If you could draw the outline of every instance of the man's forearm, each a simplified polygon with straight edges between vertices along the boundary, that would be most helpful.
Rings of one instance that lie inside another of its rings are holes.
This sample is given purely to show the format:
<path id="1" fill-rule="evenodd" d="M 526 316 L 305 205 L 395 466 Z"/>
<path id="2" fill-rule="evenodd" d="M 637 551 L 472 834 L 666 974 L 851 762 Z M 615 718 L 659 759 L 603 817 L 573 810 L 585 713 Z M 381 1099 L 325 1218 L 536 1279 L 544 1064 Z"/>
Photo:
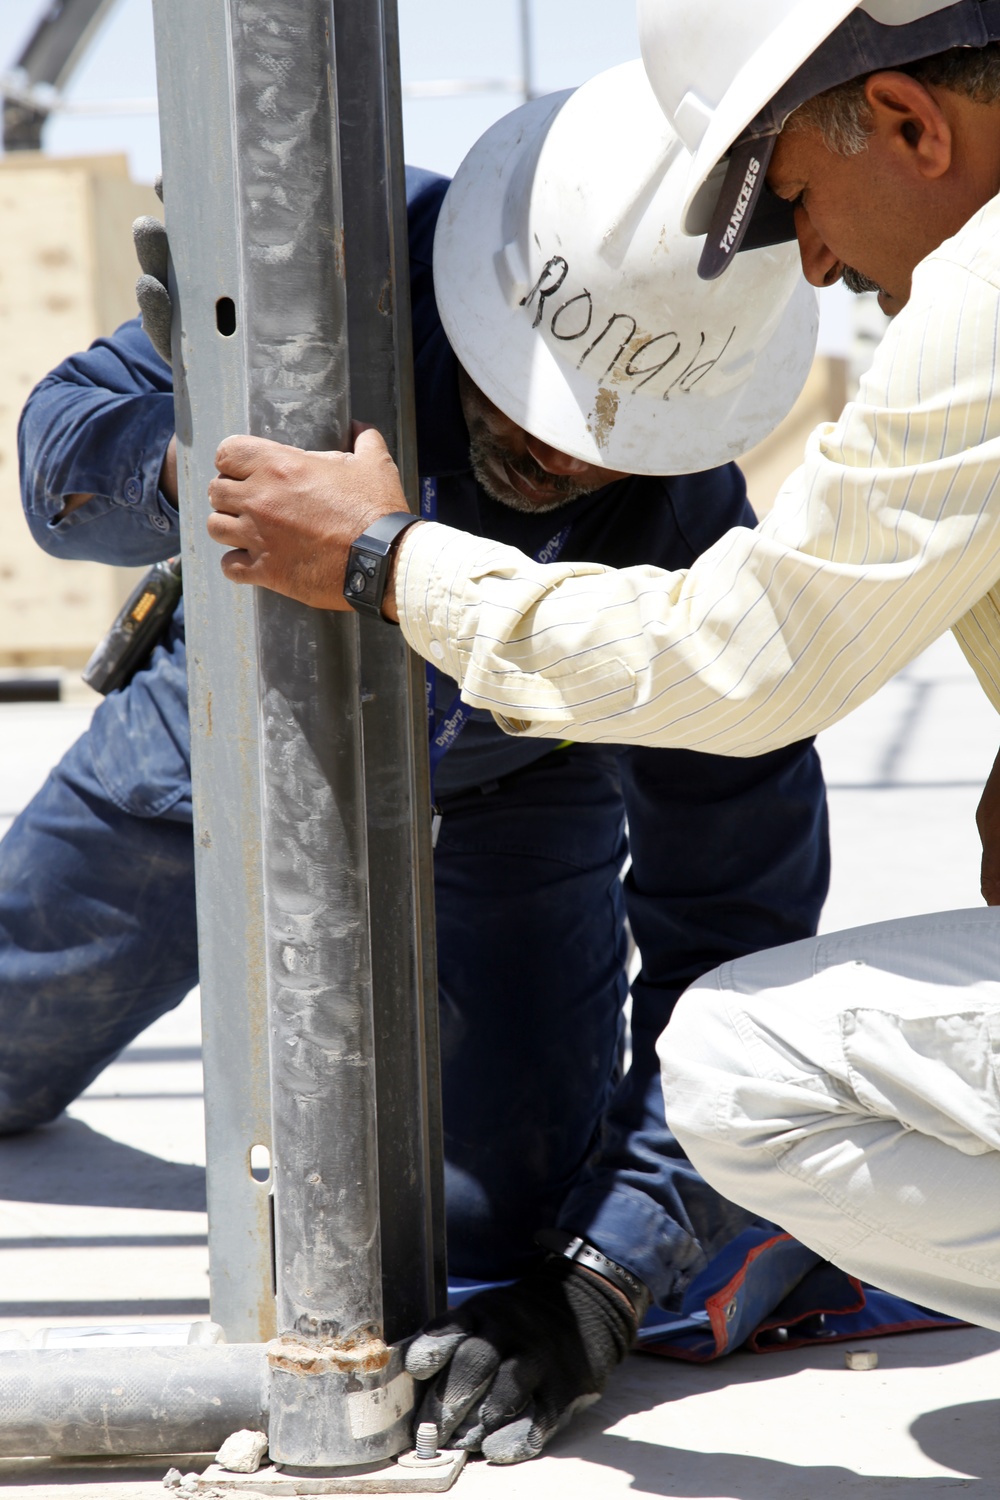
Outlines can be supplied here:
<path id="1" fill-rule="evenodd" d="M 984 578 L 1000 573 L 1000 531 L 986 510 L 970 524 L 950 526 L 910 517 L 911 549 L 892 563 L 838 562 L 788 543 L 773 524 L 731 531 L 683 572 L 644 566 L 615 569 L 566 561 L 541 566 L 514 549 L 441 526 L 423 526 L 405 549 L 396 582 L 396 608 L 409 643 L 458 681 L 467 704 L 492 712 L 507 730 L 529 736 L 682 748 L 748 758 L 811 736 L 843 718 L 963 615 L 982 594 Z"/>

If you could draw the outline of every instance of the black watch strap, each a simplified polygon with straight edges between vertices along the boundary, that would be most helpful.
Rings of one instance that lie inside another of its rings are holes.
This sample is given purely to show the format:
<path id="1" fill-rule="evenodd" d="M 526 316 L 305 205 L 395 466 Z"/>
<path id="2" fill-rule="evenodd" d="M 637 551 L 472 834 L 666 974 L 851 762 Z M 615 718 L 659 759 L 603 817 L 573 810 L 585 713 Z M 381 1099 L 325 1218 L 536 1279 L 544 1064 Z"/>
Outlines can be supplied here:
<path id="1" fill-rule="evenodd" d="M 534 1239 L 540 1247 L 594 1272 L 608 1281 L 624 1294 L 633 1306 L 640 1325 L 651 1303 L 651 1295 L 645 1284 L 631 1272 L 606 1256 L 582 1237 L 563 1230 L 552 1229 L 539 1232 Z"/>
<path id="2" fill-rule="evenodd" d="M 358 612 L 380 618 L 390 570 L 391 559 L 401 536 L 409 526 L 419 521 L 422 517 L 408 512 L 395 512 L 381 517 L 369 525 L 366 530 L 350 547 L 345 574 L 344 597 Z"/>

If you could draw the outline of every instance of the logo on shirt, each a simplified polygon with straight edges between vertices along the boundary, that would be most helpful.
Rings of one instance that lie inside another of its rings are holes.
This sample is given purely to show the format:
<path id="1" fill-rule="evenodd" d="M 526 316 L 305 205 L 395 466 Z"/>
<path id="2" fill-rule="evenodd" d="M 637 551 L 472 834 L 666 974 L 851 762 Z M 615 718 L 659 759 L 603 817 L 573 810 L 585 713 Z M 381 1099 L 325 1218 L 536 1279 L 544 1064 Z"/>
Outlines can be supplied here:
<path id="1" fill-rule="evenodd" d="M 434 744 L 444 752 L 451 747 L 465 726 L 467 716 L 464 708 L 460 707 L 452 716 L 447 719 L 434 738 Z"/>
<path id="2" fill-rule="evenodd" d="M 564 549 L 572 528 L 568 525 L 535 554 L 535 561 L 542 564 L 548 564 L 557 560 Z"/>
<path id="3" fill-rule="evenodd" d="M 761 170 L 761 162 L 755 157 L 750 160 L 741 190 L 727 228 L 720 243 L 720 248 L 727 256 L 731 253 L 757 185 Z"/>

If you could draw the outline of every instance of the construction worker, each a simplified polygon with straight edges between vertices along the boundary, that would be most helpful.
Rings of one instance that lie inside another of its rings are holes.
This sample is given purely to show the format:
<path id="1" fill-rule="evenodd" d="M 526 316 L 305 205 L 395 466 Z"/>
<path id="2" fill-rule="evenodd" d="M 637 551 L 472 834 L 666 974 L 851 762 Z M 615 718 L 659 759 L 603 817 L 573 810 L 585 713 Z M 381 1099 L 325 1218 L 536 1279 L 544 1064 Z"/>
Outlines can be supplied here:
<path id="1" fill-rule="evenodd" d="M 814 932 L 829 878 L 826 815 L 820 765 L 809 743 L 739 762 L 698 754 L 513 741 L 477 712 L 435 765 L 441 824 L 435 853 L 450 1271 L 461 1278 L 519 1280 L 466 1305 L 464 1325 L 478 1329 L 431 1396 L 443 1435 L 454 1433 L 505 1354 L 504 1380 L 530 1378 L 536 1406 L 519 1428 L 488 1407 L 462 1439 L 498 1462 L 530 1457 L 579 1404 L 591 1401 L 631 1343 L 651 1299 L 678 1314 L 697 1358 L 740 1345 L 818 1259 L 717 1196 L 688 1167 L 664 1125 L 654 1044 L 680 991 L 714 963 Z M 810 365 L 816 325 L 815 294 L 803 283 L 794 246 L 747 257 L 726 288 L 699 286 L 693 245 L 678 232 L 676 211 L 685 163 L 638 64 L 567 95 L 531 103 L 485 135 L 455 181 L 411 173 L 409 215 L 420 469 L 425 500 L 447 521 L 537 555 L 572 555 L 587 573 L 612 565 L 686 566 L 730 527 L 753 525 L 741 474 L 727 459 L 764 436 L 790 407 Z M 179 609 L 148 665 L 96 710 L 91 725 L 7 834 L 0 860 L 0 1128 L 16 1132 L 53 1118 L 148 1023 L 198 982 L 183 618 Z M 136 322 L 60 365 L 30 396 L 19 428 L 22 485 L 29 526 L 52 555 L 136 564 L 176 553 L 178 528 L 171 372 Z M 587 297 L 552 301 L 563 263 L 556 259 L 540 292 L 570 357 L 545 365 L 487 279 L 498 248 L 519 299 L 532 293 L 522 261 L 537 233 L 568 264 L 586 261 Z M 633 361 L 649 392 L 628 423 L 612 421 L 600 377 L 633 323 L 646 329 L 647 352 Z M 631 1067 L 621 1073 L 627 913 L 643 958 L 632 992 Z M 460 1339 L 450 1328 L 426 1335 L 410 1354 L 418 1374 L 440 1370 Z M 457 689 L 442 670 L 434 680 L 439 733 L 455 719 Z M 668 402 L 649 372 L 663 364 L 675 391 Z M 604 120 L 600 144 L 583 126 Z M 840 1300 L 857 1300 L 844 1277 Z"/>
<path id="2" fill-rule="evenodd" d="M 696 150 L 688 216 L 692 226 L 710 214 L 702 274 L 722 276 L 740 242 L 758 243 L 757 205 L 771 200 L 772 230 L 790 212 L 808 279 L 877 288 L 884 311 L 898 315 L 852 412 L 818 445 L 832 467 L 857 484 L 856 515 L 881 515 L 900 541 L 889 562 L 912 576 L 881 601 L 879 634 L 911 637 L 951 626 L 994 706 L 1000 708 L 997 524 L 1000 436 L 993 329 L 1000 325 L 1000 6 L 990 0 L 931 5 L 913 0 L 820 6 L 791 40 L 792 5 L 778 4 L 761 43 L 775 64 L 752 95 L 733 53 L 727 79 L 705 55 L 682 77 L 668 58 L 668 34 L 692 3 L 645 4 L 650 72 L 665 106 L 698 91 L 711 71 L 715 84 L 711 122 Z M 837 1265 L 972 1322 L 1000 1329 L 1000 1127 L 996 1038 L 1000 1029 L 1000 920 L 988 908 L 882 924 L 740 963 L 696 985 L 663 1047 L 665 1085 L 672 1094 L 671 1119 L 693 1156 L 722 1191 L 740 1179 L 739 1201 L 766 1208 Z M 983 894 L 993 907 L 1000 899 L 1000 756 L 979 806 Z M 730 157 L 717 203 L 707 180 L 724 152 Z M 756 177 L 738 224 L 736 178 Z M 712 1123 L 707 1113 L 724 1092 L 734 1106 Z M 820 478 L 813 505 L 830 495 L 834 472 Z M 858 678 L 861 653 L 851 652 L 850 676 Z"/>
<path id="3" fill-rule="evenodd" d="M 753 8 L 728 0 L 641 0 L 644 52 L 655 91 L 693 156 L 683 218 L 689 233 L 703 236 L 701 273 L 719 286 L 737 271 L 746 247 L 797 238 L 809 280 L 877 288 L 884 311 L 897 314 L 852 405 L 810 438 L 803 467 L 784 485 L 773 513 L 754 533 L 730 533 L 684 573 L 606 573 L 581 580 L 561 563 L 547 569 L 437 528 L 415 527 L 402 540 L 386 609 L 425 652 L 432 645 L 472 702 L 490 705 L 511 732 L 695 747 L 743 756 L 838 720 L 950 626 L 993 704 L 1000 709 L 1000 408 L 995 394 L 1000 300 L 1000 9 L 995 0 L 777 0 Z M 669 1120 L 694 1161 L 721 1191 L 780 1222 L 837 1265 L 953 1314 L 1000 1329 L 1000 1143 L 995 1040 L 1000 1022 L 997 913 L 986 909 L 882 925 L 740 961 L 701 981 L 681 1004 L 661 1044 Z M 299 530 L 290 518 L 261 521 L 260 496 L 281 497 L 266 476 L 271 456 L 240 439 L 222 446 L 213 535 L 238 551 L 224 564 L 232 577 L 298 587 Z M 395 505 L 375 439 L 367 438 L 351 485 L 329 484 L 308 515 L 310 546 L 327 535 L 327 568 L 350 548 L 354 526 Z M 1000 862 L 1000 772 L 993 770 L 980 809 L 986 897 L 997 900 Z M 258 540 L 265 529 L 273 552 L 262 565 Z M 589 688 L 603 665 L 603 703 Z"/>

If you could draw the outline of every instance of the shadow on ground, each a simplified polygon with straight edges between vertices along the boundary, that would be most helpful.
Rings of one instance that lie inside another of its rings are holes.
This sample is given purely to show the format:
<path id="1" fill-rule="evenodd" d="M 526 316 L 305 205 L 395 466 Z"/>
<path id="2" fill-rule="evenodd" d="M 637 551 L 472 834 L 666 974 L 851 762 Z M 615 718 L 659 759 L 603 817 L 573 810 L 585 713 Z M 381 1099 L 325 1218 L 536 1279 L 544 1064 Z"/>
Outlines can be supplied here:
<path id="1" fill-rule="evenodd" d="M 936 1463 L 989 1481 L 996 1493 L 1000 1488 L 1000 1400 L 988 1400 L 939 1409 L 922 1415 L 911 1425 L 910 1432 L 922 1451 Z"/>
<path id="2" fill-rule="evenodd" d="M 946 1475 L 900 1477 L 860 1474 L 846 1467 L 794 1465 L 745 1454 L 693 1452 L 606 1434 L 599 1444 L 590 1445 L 582 1458 L 631 1475 L 633 1492 L 682 1500 L 717 1500 L 721 1495 L 736 1500 L 840 1500 L 842 1496 L 864 1497 L 868 1500 L 930 1500 L 934 1497 L 958 1493 L 976 1500 L 996 1500 L 997 1487 L 995 1479 L 972 1479 Z"/>
<path id="3" fill-rule="evenodd" d="M 133 1459 L 71 1459 L 63 1462 L 40 1459 L 0 1459 L 0 1488 L 46 1487 L 54 1498 L 82 1487 L 100 1487 L 100 1492 L 111 1500 L 118 1494 L 130 1500 L 133 1485 L 159 1485 L 169 1467 L 176 1467 L 183 1473 L 194 1471 L 201 1472 L 212 1460 L 212 1455 L 180 1455 Z M 162 1490 L 165 1500 L 168 1492 Z"/>
<path id="4" fill-rule="evenodd" d="M 73 1117 L 63 1116 L 51 1124 L 26 1134 L 0 1138 L 0 1200 L 49 1204 L 144 1209 L 183 1212 L 206 1211 L 205 1169 L 198 1165 L 170 1162 L 109 1138 Z"/>
<path id="5" fill-rule="evenodd" d="M 549 1448 L 549 1457 L 581 1460 L 629 1475 L 633 1492 L 682 1500 L 832 1500 L 840 1496 L 921 1500 L 957 1493 L 980 1500 L 996 1500 L 1000 1467 L 1000 1399 L 928 1411 L 913 1422 L 909 1432 L 928 1460 L 958 1473 L 921 1476 L 872 1475 L 837 1465 L 800 1465 L 740 1452 L 748 1433 L 734 1429 L 727 1452 L 725 1430 L 718 1433 L 719 1450 L 709 1452 L 684 1449 L 685 1431 L 683 1415 L 672 1416 L 671 1401 L 795 1374 L 798 1370 L 843 1370 L 843 1345 L 828 1345 L 764 1356 L 740 1353 L 710 1365 L 696 1366 L 645 1356 L 631 1357 L 620 1370 L 602 1401 L 575 1421 Z M 943 1368 L 1000 1351 L 1000 1334 L 975 1327 L 869 1341 L 879 1352 L 879 1371 Z M 632 1438 L 612 1430 L 629 1415 L 656 1411 L 664 1443 Z M 775 1404 L 775 1420 L 788 1420 L 788 1414 Z"/>

